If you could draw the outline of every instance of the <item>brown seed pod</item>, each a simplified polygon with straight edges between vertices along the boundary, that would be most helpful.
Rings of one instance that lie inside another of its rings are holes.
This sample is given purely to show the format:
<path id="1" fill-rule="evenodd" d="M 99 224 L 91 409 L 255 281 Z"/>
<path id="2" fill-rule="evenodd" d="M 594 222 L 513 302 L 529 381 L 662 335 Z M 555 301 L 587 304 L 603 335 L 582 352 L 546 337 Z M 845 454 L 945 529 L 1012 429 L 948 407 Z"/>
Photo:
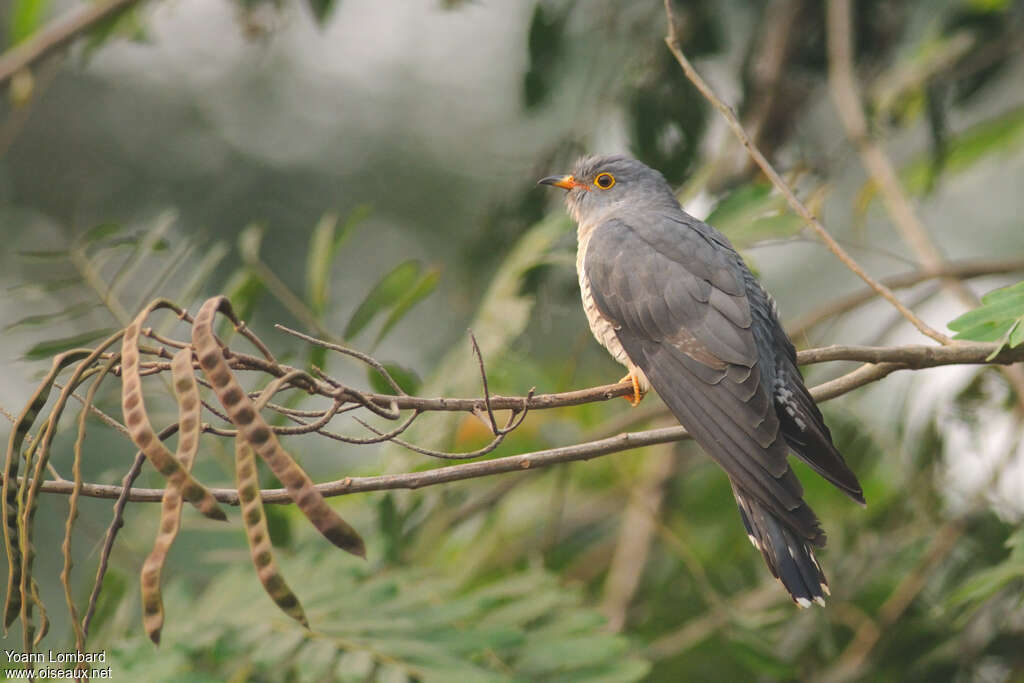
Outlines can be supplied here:
<path id="1" fill-rule="evenodd" d="M 182 497 L 177 481 L 169 481 L 163 496 L 160 523 L 153 548 L 142 565 L 140 585 L 143 613 L 143 625 L 149 637 L 155 644 L 159 644 L 164 617 L 161 587 L 161 573 L 171 546 L 179 531 L 182 506 Z M 193 371 L 191 346 L 178 351 L 172 359 L 171 367 L 174 390 L 179 409 L 179 428 L 176 458 L 186 471 L 190 471 L 197 453 L 201 428 L 200 419 L 201 405 L 198 387 Z"/>
<path id="2" fill-rule="evenodd" d="M 213 332 L 213 319 L 219 310 L 237 325 L 241 326 L 227 299 L 221 296 L 208 299 L 201 308 L 193 325 L 193 342 L 200 364 L 228 415 L 239 431 L 239 436 L 256 451 L 286 488 L 298 507 L 322 535 L 338 547 L 361 557 L 365 557 L 365 545 L 359 534 L 330 507 L 307 475 L 281 445 L 229 368 L 222 350 Z"/>
<path id="3" fill-rule="evenodd" d="M 210 492 L 192 476 L 159 440 L 151 425 L 145 409 L 139 370 L 139 355 L 138 340 L 142 325 L 149 313 L 163 302 L 157 301 L 143 309 L 132 323 L 125 329 L 122 347 L 122 380 L 123 384 L 122 405 L 125 422 L 133 441 L 160 473 L 176 484 L 183 498 L 191 503 L 205 516 L 222 521 L 227 517 Z"/>

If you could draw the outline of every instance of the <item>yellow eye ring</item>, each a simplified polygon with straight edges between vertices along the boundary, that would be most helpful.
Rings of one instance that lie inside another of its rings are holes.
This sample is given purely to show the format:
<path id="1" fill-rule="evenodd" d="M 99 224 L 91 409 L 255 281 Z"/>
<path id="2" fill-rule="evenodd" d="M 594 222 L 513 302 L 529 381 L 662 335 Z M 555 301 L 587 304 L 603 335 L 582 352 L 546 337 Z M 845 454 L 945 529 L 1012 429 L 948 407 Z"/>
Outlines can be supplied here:
<path id="1" fill-rule="evenodd" d="M 595 177 L 594 184 L 601 189 L 607 190 L 614 186 L 616 181 L 613 175 L 606 172 L 602 172 Z"/>

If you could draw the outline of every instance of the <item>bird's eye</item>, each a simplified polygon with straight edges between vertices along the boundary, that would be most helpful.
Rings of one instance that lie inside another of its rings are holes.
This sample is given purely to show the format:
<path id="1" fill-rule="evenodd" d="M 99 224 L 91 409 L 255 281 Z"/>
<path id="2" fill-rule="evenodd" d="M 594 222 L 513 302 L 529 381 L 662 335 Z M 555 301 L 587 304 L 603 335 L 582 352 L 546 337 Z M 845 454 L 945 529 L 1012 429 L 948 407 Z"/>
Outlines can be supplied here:
<path id="1" fill-rule="evenodd" d="M 610 173 L 604 172 L 597 175 L 593 183 L 600 188 L 606 190 L 611 188 L 616 182 L 614 177 Z"/>

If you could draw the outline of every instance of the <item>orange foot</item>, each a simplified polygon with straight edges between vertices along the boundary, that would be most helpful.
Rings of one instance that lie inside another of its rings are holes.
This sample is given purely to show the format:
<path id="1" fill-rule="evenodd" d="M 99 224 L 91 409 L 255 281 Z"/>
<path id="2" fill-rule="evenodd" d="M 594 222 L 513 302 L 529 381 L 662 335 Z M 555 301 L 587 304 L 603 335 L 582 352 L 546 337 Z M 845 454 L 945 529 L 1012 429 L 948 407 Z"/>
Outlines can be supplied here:
<path id="1" fill-rule="evenodd" d="M 631 371 L 619 381 L 619 383 L 630 382 L 633 387 L 633 395 L 631 396 L 627 395 L 622 397 L 625 399 L 634 407 L 638 406 L 646 394 L 641 388 L 638 377 Z"/>

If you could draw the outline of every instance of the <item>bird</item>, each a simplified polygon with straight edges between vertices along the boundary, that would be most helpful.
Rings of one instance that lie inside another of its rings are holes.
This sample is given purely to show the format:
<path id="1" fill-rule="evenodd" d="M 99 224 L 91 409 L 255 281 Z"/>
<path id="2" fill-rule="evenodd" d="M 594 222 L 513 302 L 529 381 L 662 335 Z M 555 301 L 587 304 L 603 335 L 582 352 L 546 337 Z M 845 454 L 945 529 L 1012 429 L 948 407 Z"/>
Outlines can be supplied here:
<path id="1" fill-rule="evenodd" d="M 622 381 L 632 382 L 634 406 L 652 388 L 688 433 L 726 473 L 749 539 L 798 607 L 824 604 L 830 588 L 813 549 L 825 546 L 826 536 L 817 517 L 803 498 L 803 488 L 788 461 L 791 452 L 853 500 L 865 505 L 862 487 L 833 442 L 831 434 L 797 367 L 795 348 L 779 320 L 778 307 L 725 235 L 684 211 L 667 181 L 659 172 L 626 155 L 581 157 L 570 174 L 547 176 L 537 183 L 564 189 L 567 209 L 577 226 L 577 269 L 583 306 L 592 334 L 629 373 Z"/>

